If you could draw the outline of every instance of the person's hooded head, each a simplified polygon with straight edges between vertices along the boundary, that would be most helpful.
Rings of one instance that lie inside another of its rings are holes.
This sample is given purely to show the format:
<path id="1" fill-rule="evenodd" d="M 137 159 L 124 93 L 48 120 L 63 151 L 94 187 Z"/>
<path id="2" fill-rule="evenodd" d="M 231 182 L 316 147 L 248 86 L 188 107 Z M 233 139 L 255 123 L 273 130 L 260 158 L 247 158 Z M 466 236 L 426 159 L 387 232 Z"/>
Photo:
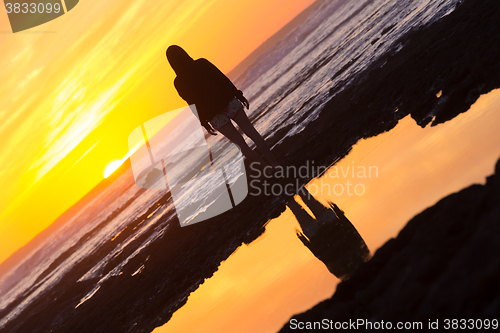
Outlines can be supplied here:
<path id="1" fill-rule="evenodd" d="M 166 55 L 168 60 L 172 68 L 178 76 L 183 74 L 181 73 L 186 73 L 191 68 L 195 61 L 188 55 L 186 51 L 179 46 L 173 45 L 167 48 Z"/>

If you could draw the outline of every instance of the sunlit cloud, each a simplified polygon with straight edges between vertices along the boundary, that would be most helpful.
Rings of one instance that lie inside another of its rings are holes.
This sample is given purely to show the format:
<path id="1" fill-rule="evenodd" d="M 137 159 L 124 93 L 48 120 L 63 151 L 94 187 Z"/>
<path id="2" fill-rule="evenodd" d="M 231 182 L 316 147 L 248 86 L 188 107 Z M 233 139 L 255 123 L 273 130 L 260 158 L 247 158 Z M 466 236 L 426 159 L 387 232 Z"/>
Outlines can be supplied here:
<path id="1" fill-rule="evenodd" d="M 46 135 L 45 148 L 43 154 L 30 168 L 37 168 L 36 181 L 40 179 L 44 175 L 81 142 L 91 131 L 95 129 L 119 101 L 116 96 L 120 88 L 132 73 L 128 73 L 112 87 L 103 93 L 89 103 L 84 102 L 72 112 L 64 112 L 65 116 L 61 117 L 61 113 L 54 115 L 53 122 L 53 129 Z"/>
<path id="2" fill-rule="evenodd" d="M 116 126 L 138 126 L 130 115 L 142 110 L 131 110 L 139 104 L 136 93 L 142 85 L 165 84 L 160 76 L 152 72 L 159 69 L 164 74 L 170 75 L 164 101 L 158 101 L 158 93 L 150 105 L 164 107 L 172 104 L 174 110 L 180 100 L 172 102 L 166 99 L 178 98 L 171 84 L 174 72 L 168 69 L 164 54 L 166 47 L 174 43 L 181 43 L 194 53 L 203 47 L 203 54 L 211 59 L 213 55 L 224 54 L 224 58 L 242 59 L 241 46 L 229 56 L 225 50 L 204 49 L 205 42 L 216 38 L 232 38 L 235 42 L 251 48 L 246 40 L 233 38 L 237 35 L 232 29 L 226 30 L 231 36 L 221 37 L 219 30 L 234 26 L 235 16 L 226 16 L 231 25 L 221 19 L 220 7 L 236 9 L 249 8 L 255 8 L 259 18 L 262 0 L 257 4 L 250 0 L 235 3 L 228 0 L 204 0 L 153 2 L 142 0 L 98 1 L 81 1 L 76 8 L 60 18 L 44 24 L 42 31 L 51 31 L 55 33 L 0 34 L 2 49 L 0 56 L 0 120 L 0 179 L 2 186 L 0 193 L 0 230 L 6 235 L 10 230 L 18 233 L 18 238 L 9 245 L 6 238 L 0 239 L 0 262 L 9 253 L 42 230 L 66 209 L 98 182 L 107 157 L 120 152 L 120 147 L 113 154 L 104 151 L 120 139 L 99 125 L 113 126 L 109 120 L 119 118 L 115 111 L 120 107 L 123 117 Z M 61 181 L 64 177 L 72 178 L 74 194 L 64 195 L 58 192 L 54 183 L 49 189 L 43 187 L 54 179 Z M 95 144 L 82 155 L 81 151 L 84 141 L 92 132 L 102 144 Z M 26 209 L 29 205 L 34 210 L 43 208 L 35 224 Z M 50 204 L 44 204 L 44 198 L 35 197 L 44 189 L 51 195 Z M 84 164 L 88 167 L 83 174 L 75 175 Z M 122 102 L 128 97 L 127 102 L 138 102 L 130 107 Z M 145 114 L 153 114 L 156 110 L 147 110 Z M 124 133 L 123 142 L 126 147 L 127 137 Z M 276 1 L 275 8 L 282 6 Z M 158 108 L 158 113 L 167 112 Z M 205 29 L 208 22 L 211 29 Z M 153 77 L 154 83 L 147 81 Z M 130 151 L 122 160 L 129 157 Z"/>
<path id="3" fill-rule="evenodd" d="M 7 45 L 0 56 L 0 95 L 7 97 L 0 100 L 0 157 L 2 189 L 0 193 L 0 230 L 6 231 L 8 227 L 20 223 L 18 217 L 34 186 L 100 125 L 113 110 L 158 64 L 159 59 L 164 60 L 164 49 L 189 28 L 197 17 L 217 1 L 172 1 L 160 3 L 131 0 L 123 0 L 118 6 L 113 2 L 80 2 L 79 7 L 59 20 L 49 21 L 44 29 L 57 31 L 53 34 L 0 35 L 0 45 Z M 44 213 L 43 218 L 32 231 L 34 235 L 55 218 L 62 207 L 55 207 Z M 92 146 L 83 156 L 76 157 L 78 164 L 96 146 Z M 28 233 L 19 240 L 21 244 L 31 237 L 32 233 Z M 104 161 L 94 161 L 95 172 Z M 1 251 L 10 246 L 5 244 L 1 246 Z M 2 251 L 0 260 L 7 254 Z M 69 175 L 68 170 L 63 175 Z"/>

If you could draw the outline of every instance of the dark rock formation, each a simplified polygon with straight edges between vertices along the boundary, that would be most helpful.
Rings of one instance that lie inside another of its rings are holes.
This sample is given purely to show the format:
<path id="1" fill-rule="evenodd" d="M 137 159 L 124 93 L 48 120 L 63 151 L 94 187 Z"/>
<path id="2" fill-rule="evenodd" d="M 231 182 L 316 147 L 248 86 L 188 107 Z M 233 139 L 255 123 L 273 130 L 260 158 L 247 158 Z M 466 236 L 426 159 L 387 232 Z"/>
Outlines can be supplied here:
<path id="1" fill-rule="evenodd" d="M 497 319 L 500 312 L 500 229 L 500 159 L 496 167 L 496 175 L 488 177 L 486 185 L 473 185 L 457 193 L 451 194 L 412 219 L 396 238 L 389 241 L 376 252 L 371 260 L 360 267 L 349 280 L 339 284 L 336 292 L 332 298 L 321 303 L 304 313 L 292 317 L 300 321 L 308 322 L 320 321 L 324 318 L 335 321 L 346 321 L 360 319 L 368 319 L 372 321 L 420 321 L 427 325 L 429 319 Z M 280 332 L 288 332 L 293 331 L 287 323 Z"/>
<path id="2" fill-rule="evenodd" d="M 376 61 L 366 71 L 360 72 L 348 87 L 332 86 L 332 92 L 342 90 L 327 104 L 318 118 L 312 122 L 298 135 L 287 138 L 273 149 L 284 165 L 299 167 L 309 161 L 314 161 L 316 165 L 330 165 L 335 159 L 343 157 L 359 139 L 374 136 L 393 128 L 401 118 L 409 114 L 423 127 L 433 119 L 435 124 L 448 120 L 467 109 L 480 95 L 500 86 L 500 0 L 464 0 L 456 11 L 436 22 L 401 37 L 400 48 Z M 210 220 L 183 229 L 171 215 L 162 217 L 151 233 L 161 229 L 162 236 L 127 264 L 123 274 L 107 280 L 93 297 L 75 310 L 82 297 L 91 291 L 96 281 L 77 282 L 91 267 L 114 249 L 114 242 L 107 242 L 96 253 L 80 262 L 53 288 L 34 301 L 17 317 L 2 328 L 0 332 L 120 332 L 149 332 L 168 321 L 174 312 L 184 304 L 189 294 L 214 273 L 220 264 L 244 242 L 249 243 L 261 234 L 267 221 L 279 215 L 286 207 L 284 199 L 270 196 L 250 196 L 234 209 Z M 402 319 L 415 309 L 413 318 L 459 312 L 467 317 L 498 311 L 498 284 L 498 268 L 490 256 L 498 253 L 498 203 L 497 180 L 492 179 L 485 187 L 478 185 L 449 197 L 414 219 L 406 229 L 400 236 L 404 241 L 391 241 L 355 276 L 340 285 L 333 308 L 339 318 L 361 315 Z M 168 204 L 170 197 L 165 195 L 131 225 L 141 224 L 158 205 Z M 145 233 L 125 248 L 121 255 L 126 258 L 151 234 Z M 278 143 L 294 124 L 278 130 L 270 139 L 270 144 Z M 324 302 L 308 315 L 321 311 L 331 314 L 329 302 Z M 443 305 L 442 300 L 455 295 L 459 288 L 462 293 L 455 303 Z M 408 242 L 415 242 L 421 247 L 408 247 L 419 251 L 404 250 L 402 246 Z M 398 308 L 391 305 L 399 299 L 409 304 Z M 133 231 L 129 228 L 119 237 L 131 237 Z M 140 275 L 130 276 L 147 261 Z M 121 258 L 117 258 L 104 270 L 108 272 Z M 9 314 L 10 307 L 0 311 L 0 318 Z M 22 302 L 30 294 L 20 295 L 16 302 Z M 104 226 L 100 225 L 88 235 L 92 235 Z M 422 292 L 432 282 L 433 288 Z M 300 185 L 311 179 L 300 179 Z M 418 223 L 429 227 L 416 228 Z M 391 315 L 384 308 L 395 310 Z M 358 303 L 366 306 L 357 310 Z"/>

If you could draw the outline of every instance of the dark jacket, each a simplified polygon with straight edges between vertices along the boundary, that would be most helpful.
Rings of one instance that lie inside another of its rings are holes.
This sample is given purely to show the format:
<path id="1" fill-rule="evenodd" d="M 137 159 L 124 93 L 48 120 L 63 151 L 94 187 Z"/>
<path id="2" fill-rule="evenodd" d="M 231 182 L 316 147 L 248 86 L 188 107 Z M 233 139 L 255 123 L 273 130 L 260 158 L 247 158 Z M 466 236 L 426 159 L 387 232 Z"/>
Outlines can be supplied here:
<path id="1" fill-rule="evenodd" d="M 180 96 L 189 104 L 195 104 L 201 124 L 205 126 L 215 115 L 223 111 L 230 101 L 235 97 L 241 99 L 244 95 L 234 85 L 219 69 L 206 59 L 200 58 L 194 62 L 190 69 L 177 76 L 174 81 L 174 85 Z"/>

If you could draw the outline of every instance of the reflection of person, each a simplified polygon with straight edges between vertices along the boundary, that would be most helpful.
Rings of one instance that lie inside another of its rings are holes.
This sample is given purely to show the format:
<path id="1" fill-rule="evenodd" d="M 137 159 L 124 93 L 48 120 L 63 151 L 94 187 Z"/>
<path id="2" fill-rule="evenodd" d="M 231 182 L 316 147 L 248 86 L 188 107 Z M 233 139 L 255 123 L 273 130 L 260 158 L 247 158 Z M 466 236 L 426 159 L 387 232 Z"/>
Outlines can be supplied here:
<path id="1" fill-rule="evenodd" d="M 166 53 L 168 61 L 177 75 L 174 81 L 174 85 L 180 96 L 190 105 L 195 103 L 200 122 L 210 134 L 215 135 L 216 129 L 231 141 L 239 146 L 243 154 L 252 162 L 259 162 L 265 164 L 258 154 L 249 147 L 242 136 L 230 121 L 236 122 L 245 134 L 252 139 L 258 148 L 273 166 L 279 165 L 275 159 L 263 138 L 253 126 L 244 111 L 243 104 L 249 109 L 249 103 L 241 91 L 237 89 L 234 85 L 219 69 L 207 60 L 202 58 L 194 60 L 180 46 L 173 45 L 168 48 Z"/>
<path id="2" fill-rule="evenodd" d="M 302 200 L 315 216 L 313 217 L 306 212 L 294 198 L 288 201 L 287 205 L 295 216 L 302 230 L 297 232 L 297 236 L 308 249 L 320 260 L 325 264 L 330 272 L 342 280 L 348 279 L 351 274 L 361 265 L 370 258 L 370 252 L 363 239 L 354 226 L 347 218 L 342 210 L 337 205 L 330 203 L 328 208 L 322 204 L 303 187 L 299 194 Z"/>

